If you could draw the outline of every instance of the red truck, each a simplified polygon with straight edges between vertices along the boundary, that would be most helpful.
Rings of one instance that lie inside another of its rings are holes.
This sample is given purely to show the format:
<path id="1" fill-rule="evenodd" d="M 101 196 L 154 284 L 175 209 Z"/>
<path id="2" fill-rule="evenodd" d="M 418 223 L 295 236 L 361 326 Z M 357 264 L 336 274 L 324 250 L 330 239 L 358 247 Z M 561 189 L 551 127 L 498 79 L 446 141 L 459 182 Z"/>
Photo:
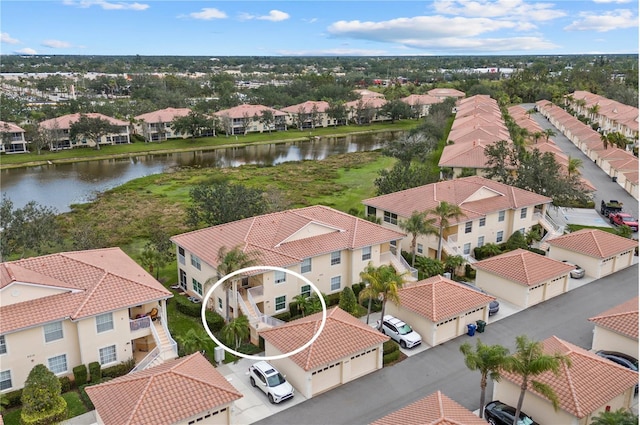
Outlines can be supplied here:
<path id="1" fill-rule="evenodd" d="M 629 214 L 621 212 L 616 213 L 609 214 L 610 223 L 618 226 L 622 225 L 626 225 L 630 227 L 634 232 L 638 232 L 638 220 Z"/>

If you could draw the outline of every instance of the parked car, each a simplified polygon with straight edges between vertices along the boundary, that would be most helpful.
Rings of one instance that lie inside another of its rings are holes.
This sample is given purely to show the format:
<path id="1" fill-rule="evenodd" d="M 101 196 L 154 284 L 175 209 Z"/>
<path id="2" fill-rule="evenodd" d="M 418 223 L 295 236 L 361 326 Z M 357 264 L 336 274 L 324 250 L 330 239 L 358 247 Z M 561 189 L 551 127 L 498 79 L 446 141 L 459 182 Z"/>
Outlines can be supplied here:
<path id="1" fill-rule="evenodd" d="M 495 314 L 499 311 L 500 305 L 498 301 L 494 300 L 490 302 L 489 307 L 489 316 L 491 316 Z M 466 282 L 457 282 L 464 285 L 466 285 L 465 286 L 482 293 L 488 295 L 484 290 L 476 286 Z"/>
<path id="2" fill-rule="evenodd" d="M 484 417 L 491 425 L 513 425 L 516 409 L 516 408 L 496 400 L 497 401 L 492 401 L 485 406 L 484 411 Z M 519 416 L 518 425 L 540 425 L 525 413 L 521 411 Z"/>
<path id="3" fill-rule="evenodd" d="M 618 200 L 610 200 L 606 203 L 603 199 L 601 202 L 601 206 L 600 210 L 602 215 L 608 218 L 611 214 L 621 212 L 623 205 L 622 203 L 617 201 Z"/>
<path id="4" fill-rule="evenodd" d="M 570 273 L 570 277 L 575 279 L 579 279 L 584 277 L 585 275 L 585 270 L 583 269 L 578 265 L 571 263 L 566 260 L 563 260 L 564 263 L 574 266 L 574 271 L 573 269 Z"/>
<path id="5" fill-rule="evenodd" d="M 265 361 L 258 361 L 249 367 L 250 382 L 253 387 L 257 387 L 266 394 L 270 403 L 274 404 L 279 403 L 294 396 L 294 389 L 290 383 L 286 381 L 285 377 L 276 370 L 272 365 Z"/>
<path id="6" fill-rule="evenodd" d="M 626 354 L 614 351 L 600 350 L 596 352 L 596 355 L 611 361 L 619 365 L 627 368 L 636 372 L 638 372 L 638 359 Z M 638 384 L 635 387 L 635 392 L 638 393 Z"/>
<path id="7" fill-rule="evenodd" d="M 385 315 L 382 324 L 382 332 L 397 342 L 403 348 L 412 348 L 421 344 L 422 340 L 420 335 L 407 324 L 399 319 L 389 315 Z M 380 322 L 378 319 L 377 325 L 379 326 Z"/>
<path id="8" fill-rule="evenodd" d="M 618 226 L 625 225 L 629 226 L 634 232 L 638 232 L 638 220 L 628 213 L 619 212 L 610 214 L 609 219 L 611 224 Z"/>

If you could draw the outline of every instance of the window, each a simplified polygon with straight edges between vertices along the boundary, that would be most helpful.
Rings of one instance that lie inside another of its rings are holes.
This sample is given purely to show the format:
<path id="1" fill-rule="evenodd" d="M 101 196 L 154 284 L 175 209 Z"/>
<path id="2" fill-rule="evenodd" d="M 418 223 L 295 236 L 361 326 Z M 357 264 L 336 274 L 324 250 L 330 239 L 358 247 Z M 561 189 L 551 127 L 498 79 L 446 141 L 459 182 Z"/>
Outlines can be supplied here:
<path id="1" fill-rule="evenodd" d="M 464 243 L 463 251 L 464 255 L 466 255 L 470 254 L 471 247 L 471 243 L 466 243 L 465 245 Z"/>
<path id="2" fill-rule="evenodd" d="M 331 291 L 336 291 L 340 289 L 341 285 L 341 276 L 331 277 Z"/>
<path id="3" fill-rule="evenodd" d="M 278 284 L 286 282 L 286 273 L 282 271 L 275 271 L 275 283 Z"/>
<path id="4" fill-rule="evenodd" d="M 503 222 L 505 219 L 505 211 L 503 210 L 498 213 L 498 222 Z"/>
<path id="5" fill-rule="evenodd" d="M 479 236 L 481 237 L 478 237 L 477 245 L 478 247 L 482 247 L 484 244 L 484 236 Z"/>
<path id="6" fill-rule="evenodd" d="M 421 254 L 423 253 L 423 245 L 418 243 L 417 246 L 417 252 Z"/>
<path id="7" fill-rule="evenodd" d="M 388 223 L 396 225 L 397 223 L 397 214 L 391 213 L 387 211 L 384 211 L 384 222 L 388 222 Z"/>
<path id="8" fill-rule="evenodd" d="M 371 258 L 371 253 L 372 249 L 371 246 L 367 246 L 369 247 L 364 247 L 362 250 L 362 259 L 363 261 L 372 259 Z"/>
<path id="9" fill-rule="evenodd" d="M 286 296 L 280 296 L 275 298 L 275 310 L 277 311 L 284 310 L 286 307 Z"/>
<path id="10" fill-rule="evenodd" d="M 0 335 L 0 354 L 6 354 L 7 350 L 6 344 L 5 337 L 3 334 L 1 337 Z"/>
<path id="11" fill-rule="evenodd" d="M 330 264 L 333 265 L 337 265 L 341 263 L 341 253 L 340 251 L 336 251 L 331 253 L 331 260 Z"/>
<path id="12" fill-rule="evenodd" d="M 62 321 L 54 323 L 48 324 L 44 326 L 45 342 L 51 342 L 63 338 Z"/>
<path id="13" fill-rule="evenodd" d="M 301 264 L 301 273 L 306 273 L 311 272 L 312 269 L 311 264 L 311 258 L 307 258 L 303 260 Z"/>
<path id="14" fill-rule="evenodd" d="M 472 231 L 472 222 L 470 221 L 465 223 L 465 234 L 473 232 Z"/>
<path id="15" fill-rule="evenodd" d="M 1 371 L 0 374 L 0 390 L 3 390 L 8 389 L 12 387 L 11 375 L 10 371 L 6 370 L 8 371 Z"/>
<path id="16" fill-rule="evenodd" d="M 222 300 L 219 296 L 218 298 L 218 308 L 221 309 L 223 308 Z"/>
<path id="17" fill-rule="evenodd" d="M 202 295 L 202 284 L 195 279 L 192 278 L 192 282 L 193 290 L 200 295 Z"/>
<path id="18" fill-rule="evenodd" d="M 57 356 L 48 359 L 48 367 L 50 371 L 57 375 L 63 373 L 67 372 L 67 362 L 66 355 L 65 354 Z"/>
<path id="19" fill-rule="evenodd" d="M 185 252 L 184 248 L 180 247 L 178 247 L 178 257 L 180 264 L 184 265 L 185 263 Z"/>
<path id="20" fill-rule="evenodd" d="M 196 269 L 201 270 L 201 266 L 200 259 L 196 256 L 192 254 L 191 255 L 191 265 L 196 268 Z"/>
<path id="21" fill-rule="evenodd" d="M 527 208 L 525 207 L 526 208 L 522 208 L 520 214 L 520 218 L 523 219 L 527 217 Z"/>
<path id="22" fill-rule="evenodd" d="M 309 297 L 311 294 L 311 286 L 309 285 L 303 285 L 301 288 L 300 292 L 302 296 Z"/>
<path id="23" fill-rule="evenodd" d="M 187 275 L 185 271 L 181 269 L 179 270 L 180 282 L 180 286 L 184 289 L 186 289 L 187 285 Z"/>
<path id="24" fill-rule="evenodd" d="M 496 242 L 499 243 L 503 241 L 503 231 L 498 231 L 497 234 L 496 238 Z"/>
<path id="25" fill-rule="evenodd" d="M 376 208 L 371 206 L 367 206 L 367 217 L 376 217 L 376 212 L 377 214 Z"/>
<path id="26" fill-rule="evenodd" d="M 117 360 L 116 353 L 116 347 L 117 346 L 114 345 L 110 346 L 99 349 L 100 364 L 103 365 L 115 362 Z"/>
<path id="27" fill-rule="evenodd" d="M 484 227 L 486 224 L 486 217 L 485 219 L 484 217 L 479 219 L 479 227 Z"/>
<path id="28" fill-rule="evenodd" d="M 113 317 L 113 313 L 106 313 L 95 317 L 96 321 L 97 333 L 108 331 L 114 329 Z"/>

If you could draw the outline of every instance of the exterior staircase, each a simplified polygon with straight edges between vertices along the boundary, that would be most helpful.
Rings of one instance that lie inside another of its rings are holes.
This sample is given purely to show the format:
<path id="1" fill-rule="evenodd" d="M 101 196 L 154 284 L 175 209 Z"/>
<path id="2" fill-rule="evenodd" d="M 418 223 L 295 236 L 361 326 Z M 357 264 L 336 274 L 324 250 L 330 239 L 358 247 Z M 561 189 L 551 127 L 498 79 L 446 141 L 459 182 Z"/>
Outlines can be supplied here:
<path id="1" fill-rule="evenodd" d="M 548 241 L 563 235 L 564 233 L 564 227 L 556 224 L 550 217 L 543 215 L 539 213 L 536 213 L 535 216 L 538 222 L 545 230 L 547 232 L 543 238 L 539 242 L 538 248 L 545 251 L 550 247 Z"/>
<path id="2" fill-rule="evenodd" d="M 153 322 L 155 330 L 154 337 L 157 335 L 156 343 L 159 348 L 160 346 L 160 352 L 158 357 L 162 358 L 163 361 L 173 359 L 178 357 L 177 352 L 177 348 L 175 342 L 165 327 L 160 321 Z"/>

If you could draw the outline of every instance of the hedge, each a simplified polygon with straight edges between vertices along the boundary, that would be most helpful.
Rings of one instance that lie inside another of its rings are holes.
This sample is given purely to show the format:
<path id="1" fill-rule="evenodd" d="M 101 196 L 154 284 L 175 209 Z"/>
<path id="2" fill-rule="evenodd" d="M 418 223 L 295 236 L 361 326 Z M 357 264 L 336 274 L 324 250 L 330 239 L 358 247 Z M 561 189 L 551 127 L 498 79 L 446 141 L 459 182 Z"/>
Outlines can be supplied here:
<path id="1" fill-rule="evenodd" d="M 221 315 L 216 312 L 212 311 L 205 311 L 205 318 L 208 326 L 212 332 L 216 333 L 220 331 L 223 327 L 225 323 L 224 319 Z"/>
<path id="2" fill-rule="evenodd" d="M 55 406 L 50 410 L 43 412 L 38 411 L 30 414 L 22 410 L 20 418 L 20 423 L 23 425 L 46 425 L 55 424 L 67 419 L 68 413 L 68 408 L 66 400 L 63 397 L 59 396 L 55 402 Z"/>
<path id="3" fill-rule="evenodd" d="M 135 361 L 132 357 L 131 359 L 122 362 L 117 365 L 102 369 L 102 378 L 114 378 L 128 374 L 135 366 Z"/>
<path id="4" fill-rule="evenodd" d="M 271 316 L 273 317 L 280 320 L 287 322 L 291 319 L 291 315 L 290 312 L 287 311 L 276 315 Z"/>
<path id="5" fill-rule="evenodd" d="M 69 391 L 73 388 L 73 383 L 69 377 L 65 376 L 59 378 L 61 385 L 61 393 L 65 393 Z"/>
<path id="6" fill-rule="evenodd" d="M 73 368 L 72 370 L 74 377 L 75 382 L 77 386 L 85 385 L 88 381 L 88 374 L 86 365 L 82 364 Z"/>
<path id="7" fill-rule="evenodd" d="M 398 350 L 391 353 L 384 355 L 383 356 L 383 365 L 386 365 L 397 360 L 398 360 L 400 354 L 400 350 Z"/>
<path id="8" fill-rule="evenodd" d="M 176 309 L 180 312 L 188 316 L 201 318 L 202 304 L 198 303 L 193 303 L 184 297 L 179 296 L 174 298 L 176 305 Z M 216 312 L 208 310 L 205 313 L 205 318 L 208 326 L 212 333 L 216 333 L 221 330 L 225 323 L 224 318 Z"/>
<path id="9" fill-rule="evenodd" d="M 4 408 L 9 408 L 16 407 L 21 405 L 22 389 L 21 389 L 13 391 L 2 394 L 2 397 L 6 400 L 7 404 Z"/>
<path id="10" fill-rule="evenodd" d="M 399 351 L 400 347 L 399 346 L 395 341 L 390 339 L 390 340 L 383 343 L 383 355 L 386 355 L 396 351 Z"/>
<path id="11" fill-rule="evenodd" d="M 102 374 L 101 367 L 100 363 L 96 361 L 97 362 L 92 362 L 88 365 L 90 377 L 90 381 L 91 383 L 95 383 L 99 381 L 102 377 Z"/>

